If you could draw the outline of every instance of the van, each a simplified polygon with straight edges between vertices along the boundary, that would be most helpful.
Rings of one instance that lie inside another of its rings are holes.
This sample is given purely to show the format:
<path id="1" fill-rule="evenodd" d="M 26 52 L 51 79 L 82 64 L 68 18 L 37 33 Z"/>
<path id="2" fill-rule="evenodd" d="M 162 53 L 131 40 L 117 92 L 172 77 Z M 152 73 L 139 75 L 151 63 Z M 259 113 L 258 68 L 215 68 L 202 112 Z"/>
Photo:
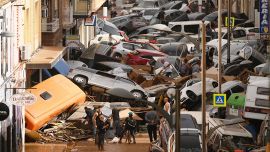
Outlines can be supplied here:
<path id="1" fill-rule="evenodd" d="M 270 78 L 268 77 L 250 76 L 249 81 L 247 88 L 245 104 L 243 117 L 247 118 L 261 120 L 265 120 L 266 116 L 266 115 L 270 113 L 270 101 L 269 96 L 270 88 L 269 83 L 270 85 Z"/>
<path id="2" fill-rule="evenodd" d="M 37 130 L 41 128 L 45 124 L 60 114 L 73 105 L 80 104 L 84 102 L 86 98 L 86 94 L 77 86 L 69 79 L 62 75 L 58 74 L 36 85 L 32 88 L 28 90 L 31 93 L 36 96 L 37 99 L 35 103 L 32 104 L 25 107 L 26 127 L 31 130 Z"/>
<path id="3" fill-rule="evenodd" d="M 219 149 L 234 150 L 245 150 L 246 146 L 251 145 L 254 143 L 253 138 L 251 133 L 245 129 L 243 125 L 240 123 L 231 124 L 230 122 L 231 120 L 224 119 L 210 118 L 208 120 L 209 125 L 208 138 L 208 150 L 211 151 L 218 151 Z M 227 125 L 230 124 L 232 125 Z"/>
<path id="4" fill-rule="evenodd" d="M 200 26 L 202 23 L 202 21 L 183 21 L 181 22 L 169 22 L 168 26 L 170 27 L 172 31 L 185 33 L 194 34 L 199 34 Z M 209 21 L 205 21 L 204 24 L 207 25 L 211 23 Z"/>

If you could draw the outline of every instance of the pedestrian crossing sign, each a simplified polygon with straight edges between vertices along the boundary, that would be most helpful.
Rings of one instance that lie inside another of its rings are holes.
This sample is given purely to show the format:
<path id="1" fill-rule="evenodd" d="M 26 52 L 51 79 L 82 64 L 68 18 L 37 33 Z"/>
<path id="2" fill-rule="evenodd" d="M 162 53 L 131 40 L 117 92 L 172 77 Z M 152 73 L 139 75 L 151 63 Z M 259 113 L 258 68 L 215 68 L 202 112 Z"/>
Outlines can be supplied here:
<path id="1" fill-rule="evenodd" d="M 214 98 L 213 99 L 213 106 L 216 107 L 226 107 L 226 94 L 213 94 Z"/>

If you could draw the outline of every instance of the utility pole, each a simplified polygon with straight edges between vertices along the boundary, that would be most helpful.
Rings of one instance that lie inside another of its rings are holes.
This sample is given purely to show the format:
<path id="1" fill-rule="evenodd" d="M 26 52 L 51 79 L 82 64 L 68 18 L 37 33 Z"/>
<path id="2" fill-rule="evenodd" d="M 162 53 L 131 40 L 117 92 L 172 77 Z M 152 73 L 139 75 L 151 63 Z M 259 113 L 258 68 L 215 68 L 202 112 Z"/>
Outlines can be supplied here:
<path id="1" fill-rule="evenodd" d="M 207 146 L 206 148 L 207 143 L 206 134 L 206 28 L 203 20 L 202 25 L 202 57 L 201 66 L 202 70 L 201 74 L 202 82 L 202 102 L 201 100 L 202 106 L 202 140 L 202 150 L 203 152 L 207 152 Z"/>
<path id="2" fill-rule="evenodd" d="M 180 152 L 180 133 L 181 135 L 180 128 L 180 124 L 181 120 L 180 122 L 181 117 L 180 110 L 180 92 L 178 88 L 176 88 L 176 107 L 175 120 L 176 118 L 175 123 L 175 130 L 176 128 L 175 133 L 175 152 Z"/>
<path id="3" fill-rule="evenodd" d="M 202 12 L 202 0 L 198 0 L 198 12 Z"/>
<path id="4" fill-rule="evenodd" d="M 228 12 L 227 10 L 228 15 L 227 13 L 228 19 L 227 34 L 227 42 L 228 46 L 227 51 L 227 64 L 230 63 L 230 46 L 231 32 L 231 0 L 228 0 L 228 8 L 227 6 Z"/>
<path id="5" fill-rule="evenodd" d="M 221 70 L 222 66 L 222 59 L 221 44 L 222 46 L 221 41 L 221 24 L 222 20 L 221 11 L 222 0 L 219 0 L 218 3 L 218 93 L 221 93 L 222 76 L 222 68 Z"/>

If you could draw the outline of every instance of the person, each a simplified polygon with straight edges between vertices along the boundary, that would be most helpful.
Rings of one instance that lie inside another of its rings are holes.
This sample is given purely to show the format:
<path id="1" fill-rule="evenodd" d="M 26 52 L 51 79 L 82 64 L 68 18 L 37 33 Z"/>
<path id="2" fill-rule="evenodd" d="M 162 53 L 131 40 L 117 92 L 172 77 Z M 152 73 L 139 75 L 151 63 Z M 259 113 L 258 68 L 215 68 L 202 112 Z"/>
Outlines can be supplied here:
<path id="1" fill-rule="evenodd" d="M 102 113 L 101 112 L 99 108 L 94 108 L 95 111 L 92 118 L 92 123 L 93 125 L 92 126 L 93 132 L 93 136 L 96 140 L 96 134 L 97 124 L 97 120 L 98 116 Z M 98 143 L 96 141 L 95 139 L 95 143 Z"/>
<path id="2" fill-rule="evenodd" d="M 105 120 L 104 116 L 101 114 L 98 116 L 99 118 L 97 122 L 98 136 L 98 143 L 97 141 L 98 149 L 100 150 L 104 150 L 104 143 L 106 130 L 109 128 L 109 125 Z"/>
<path id="3" fill-rule="evenodd" d="M 181 75 L 182 76 L 186 76 L 190 74 L 191 72 L 190 66 L 187 59 L 185 58 L 182 63 L 181 68 L 180 66 L 180 71 L 179 71 Z"/>
<path id="4" fill-rule="evenodd" d="M 162 69 L 165 73 L 165 76 L 170 77 L 172 73 L 172 68 L 170 63 L 166 61 L 165 61 L 163 65 Z"/>
<path id="5" fill-rule="evenodd" d="M 91 120 L 92 116 L 93 118 L 94 112 L 90 107 L 89 109 L 86 105 L 84 108 L 86 115 L 85 119 L 91 129 L 93 126 L 93 122 Z"/>
<path id="6" fill-rule="evenodd" d="M 128 113 L 129 117 L 125 119 L 125 127 L 120 138 L 119 143 L 122 143 L 122 141 L 121 141 L 123 136 L 124 136 L 127 131 L 129 131 L 133 139 L 133 143 L 135 144 L 136 142 L 134 132 L 135 134 L 136 122 L 133 118 L 133 112 L 130 112 Z"/>
<path id="7" fill-rule="evenodd" d="M 126 11 L 126 7 L 123 7 L 123 10 L 120 12 L 121 16 L 128 15 L 129 14 L 127 10 Z"/>
<path id="8" fill-rule="evenodd" d="M 166 97 L 164 99 L 164 105 L 163 110 L 166 111 L 170 116 L 171 106 L 169 102 L 169 99 L 170 98 Z"/>
<path id="9" fill-rule="evenodd" d="M 214 65 L 213 58 L 215 49 L 213 48 L 212 47 L 206 55 L 206 67 L 207 69 Z"/>
<path id="10" fill-rule="evenodd" d="M 200 61 L 196 61 L 192 66 L 192 73 L 199 73 L 201 69 L 200 66 Z"/>
<path id="11" fill-rule="evenodd" d="M 120 137 L 121 135 L 121 130 L 120 126 L 121 128 L 120 123 L 119 110 L 117 109 L 113 109 L 112 111 L 113 125 L 113 129 L 115 129 L 115 135 L 116 137 Z"/>
<path id="12" fill-rule="evenodd" d="M 156 111 L 153 110 L 148 112 L 145 115 L 145 120 L 147 123 L 147 129 L 150 141 L 151 142 L 153 142 L 153 137 L 155 142 L 157 139 L 157 126 L 159 118 L 159 117 Z"/>
<path id="13" fill-rule="evenodd" d="M 165 24 L 166 26 L 165 13 L 165 8 L 163 7 L 159 13 L 157 17 L 157 20 L 158 18 L 161 22 L 161 24 Z"/>

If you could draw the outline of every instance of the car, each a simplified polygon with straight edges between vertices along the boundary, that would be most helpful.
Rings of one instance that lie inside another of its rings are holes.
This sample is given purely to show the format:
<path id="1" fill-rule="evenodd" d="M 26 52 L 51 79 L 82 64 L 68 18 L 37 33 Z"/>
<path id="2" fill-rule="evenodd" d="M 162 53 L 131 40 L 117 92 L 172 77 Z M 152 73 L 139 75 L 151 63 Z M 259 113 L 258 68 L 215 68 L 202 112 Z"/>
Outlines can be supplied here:
<path id="1" fill-rule="evenodd" d="M 179 10 L 182 6 L 182 4 L 185 2 L 181 1 L 171 1 L 167 3 L 162 6 L 162 8 L 165 8 L 165 10 L 175 9 Z"/>
<path id="2" fill-rule="evenodd" d="M 142 34 L 157 34 L 162 36 L 166 36 L 166 34 L 172 33 L 172 30 L 167 26 L 163 24 L 154 24 L 156 25 L 151 25 L 144 27 L 138 29 L 129 35 L 129 37 L 130 37 Z"/>
<path id="3" fill-rule="evenodd" d="M 148 94 L 145 92 L 143 88 L 133 81 L 129 79 L 113 75 L 108 73 L 93 69 L 89 68 L 82 67 L 78 67 L 78 68 L 72 70 L 67 76 L 68 78 L 72 80 L 77 84 L 82 87 L 89 86 L 91 87 L 94 86 L 108 90 L 111 89 L 117 88 L 121 88 L 126 90 L 130 92 L 135 98 L 139 99 L 143 99 L 147 98 Z"/>
<path id="4" fill-rule="evenodd" d="M 187 55 L 188 51 L 188 46 L 184 43 L 174 42 L 172 43 L 167 43 L 160 46 L 160 51 L 169 55 L 170 56 L 183 56 Z"/>
<path id="5" fill-rule="evenodd" d="M 134 41 L 126 42 L 121 41 L 120 43 L 112 47 L 113 51 L 113 52 L 112 56 L 116 58 L 120 58 L 127 55 L 128 53 L 132 52 L 137 49 L 143 49 L 154 50 L 158 50 L 160 49 L 156 46 L 150 43 L 146 42 L 138 42 Z"/>
<path id="6" fill-rule="evenodd" d="M 193 12 L 195 13 L 190 13 L 189 12 L 188 17 L 190 21 L 196 21 L 201 20 L 207 15 L 205 13 L 199 12 Z"/>
<path id="7" fill-rule="evenodd" d="M 247 85 L 243 83 L 242 82 L 237 80 L 232 80 L 234 81 L 228 81 L 222 84 L 221 87 L 221 92 L 219 93 L 226 94 L 226 99 L 228 99 L 232 94 L 237 93 L 244 93 L 246 91 Z M 211 102 L 213 101 L 213 97 L 212 94 L 217 93 L 218 93 L 218 88 L 213 89 L 208 95 L 210 103 Z"/>
<path id="8" fill-rule="evenodd" d="M 257 27 L 247 28 L 241 27 L 237 27 L 233 29 L 232 28 L 231 36 L 231 40 L 241 40 L 256 39 L 254 38 L 258 39 L 259 37 L 259 28 Z M 226 39 L 228 38 L 227 29 L 228 28 L 223 28 L 221 29 L 222 33 L 222 39 Z M 218 32 L 215 32 L 215 37 L 213 38 L 217 38 L 218 34 Z M 218 31 L 218 28 L 217 28 L 213 31 Z"/>
<path id="9" fill-rule="evenodd" d="M 124 64 L 116 62 L 112 62 L 104 61 L 103 62 L 99 62 L 96 64 L 95 65 L 93 68 L 99 70 L 104 71 L 108 71 L 112 70 L 116 68 L 121 68 L 124 72 L 129 73 L 134 69 L 131 66 Z"/>
<path id="10" fill-rule="evenodd" d="M 188 21 L 189 20 L 186 12 L 183 12 L 179 10 L 173 9 L 169 10 L 165 10 L 164 13 L 165 11 L 165 21 L 168 22 L 184 21 Z M 157 13 L 157 15 L 156 13 L 152 19 L 151 18 L 150 25 L 159 24 L 161 21 L 157 18 L 159 13 Z"/>
<path id="11" fill-rule="evenodd" d="M 117 35 L 111 35 L 112 39 L 111 37 L 111 40 L 109 34 L 98 34 L 100 35 L 96 35 L 96 37 L 92 40 L 90 41 L 90 45 L 95 44 L 101 44 L 99 43 L 103 44 L 114 45 L 118 43 L 122 40 L 123 40 L 125 39 L 121 36 Z"/>
<path id="12" fill-rule="evenodd" d="M 189 110 L 194 108 L 194 107 L 201 102 L 199 102 L 201 97 L 202 92 L 201 88 L 202 84 L 202 81 L 199 79 L 189 79 L 182 87 L 180 93 L 181 94 L 180 98 L 183 102 L 180 104 L 184 107 Z M 213 79 L 210 78 L 206 78 L 206 91 L 207 95 L 214 89 L 217 87 L 218 87 L 218 82 Z"/>
<path id="13" fill-rule="evenodd" d="M 152 50 L 138 49 L 133 52 L 128 54 L 126 58 L 126 63 L 129 65 L 145 65 L 151 61 L 153 61 L 153 57 L 156 57 L 167 56 L 167 54 L 157 51 Z"/>
<path id="14" fill-rule="evenodd" d="M 199 128 L 198 124 L 195 118 L 190 114 L 181 114 L 180 127 L 180 140 L 181 144 L 180 145 L 180 151 L 191 151 L 198 152 L 202 151 L 202 141 L 201 132 Z M 175 152 L 175 131 L 170 130 L 168 131 L 165 129 L 163 128 L 167 127 L 167 124 L 164 124 L 164 121 L 160 126 L 160 135 L 162 146 L 162 147 L 166 149 L 166 151 L 173 152 Z"/>
<path id="15" fill-rule="evenodd" d="M 232 119 L 226 119 L 210 118 L 208 119 L 209 127 L 209 132 L 212 133 L 207 136 L 209 136 L 208 145 L 208 149 L 213 151 L 217 151 L 220 149 L 224 149 L 228 150 L 230 149 L 242 151 L 252 147 L 253 145 L 252 144 L 254 143 L 252 134 L 245 128 L 245 123 L 234 123 L 233 124 Z"/>
<path id="16" fill-rule="evenodd" d="M 157 38 L 161 36 L 157 34 L 141 34 L 139 35 L 135 35 L 130 37 L 130 40 L 133 41 L 144 42 L 148 42 L 153 44 L 157 44 Z"/>
<path id="17" fill-rule="evenodd" d="M 237 13 L 233 13 L 232 11 L 231 16 L 232 17 L 236 18 L 235 19 L 235 25 L 243 23 L 248 20 L 248 17 L 243 13 L 239 14 Z M 209 14 L 203 18 L 204 21 L 217 22 L 218 18 L 218 11 L 214 11 L 216 12 L 213 12 Z M 222 22 L 223 20 L 222 24 L 225 25 L 225 17 L 226 17 L 228 13 L 227 14 L 227 10 L 221 10 Z"/>
<path id="18" fill-rule="evenodd" d="M 161 37 L 157 38 L 157 44 L 163 44 L 176 42 L 176 40 L 174 38 L 170 37 Z"/>
<path id="19" fill-rule="evenodd" d="M 126 15 L 117 17 L 111 19 L 110 22 L 117 26 L 118 28 L 119 29 L 127 33 L 128 33 L 132 32 L 138 28 L 147 26 L 147 23 L 145 19 L 141 16 L 137 14 L 128 14 L 130 15 Z"/>
<path id="20" fill-rule="evenodd" d="M 200 21 L 180 21 L 178 22 L 169 22 L 168 26 L 170 27 L 172 31 L 185 33 L 190 34 L 199 34 L 200 29 L 202 22 Z M 209 21 L 205 21 L 204 24 L 207 25 L 211 23 Z"/>
<path id="21" fill-rule="evenodd" d="M 67 62 L 67 63 L 70 67 L 70 69 L 74 69 L 78 67 L 88 67 L 86 64 L 80 61 L 76 60 L 69 60 L 65 62 Z"/>
<path id="22" fill-rule="evenodd" d="M 120 30 L 112 23 L 108 21 L 103 20 L 99 18 L 97 20 L 97 24 L 95 28 L 96 28 L 96 34 L 104 34 L 108 33 L 107 34 L 109 33 L 113 35 L 119 35 L 120 37 Z"/>
<path id="23" fill-rule="evenodd" d="M 136 13 L 134 12 L 139 12 L 145 9 L 146 8 L 160 8 L 160 7 L 168 2 L 168 0 L 142 0 L 138 5 L 137 7 L 133 7 L 130 11 Z"/>
<path id="24" fill-rule="evenodd" d="M 159 10 L 158 8 L 147 8 L 141 11 L 141 13 L 143 18 L 148 22 L 150 22 L 150 21 L 152 18 Z"/>

